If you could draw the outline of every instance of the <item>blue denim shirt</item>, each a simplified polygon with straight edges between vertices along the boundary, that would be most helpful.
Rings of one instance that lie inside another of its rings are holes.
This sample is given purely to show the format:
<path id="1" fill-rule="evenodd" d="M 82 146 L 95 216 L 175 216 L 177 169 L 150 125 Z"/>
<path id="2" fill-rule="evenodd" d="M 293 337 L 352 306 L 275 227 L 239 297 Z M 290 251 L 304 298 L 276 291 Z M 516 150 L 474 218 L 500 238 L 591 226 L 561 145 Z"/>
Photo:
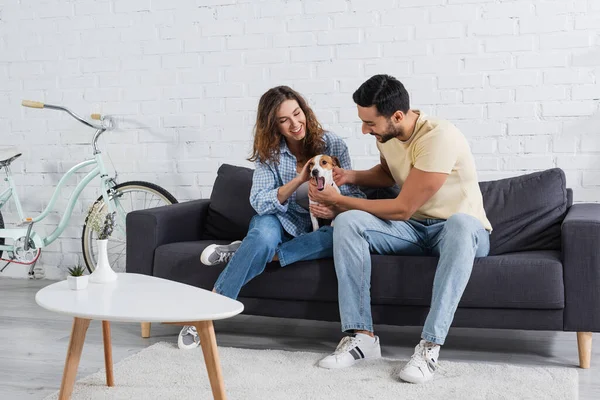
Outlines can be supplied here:
<path id="1" fill-rule="evenodd" d="M 281 141 L 279 164 L 256 161 L 250 198 L 250 203 L 259 215 L 270 214 L 275 214 L 278 218 L 286 232 L 295 237 L 312 231 L 309 211 L 300 206 L 296 201 L 295 191 L 288 200 L 281 204 L 277 198 L 278 188 L 296 177 L 296 157 L 290 152 L 285 140 Z M 351 161 L 346 143 L 342 138 L 330 132 L 324 132 L 325 147 L 324 154 L 338 157 L 342 169 L 352 169 Z M 344 184 L 340 188 L 341 193 L 346 196 L 365 198 L 366 196 L 354 185 Z"/>

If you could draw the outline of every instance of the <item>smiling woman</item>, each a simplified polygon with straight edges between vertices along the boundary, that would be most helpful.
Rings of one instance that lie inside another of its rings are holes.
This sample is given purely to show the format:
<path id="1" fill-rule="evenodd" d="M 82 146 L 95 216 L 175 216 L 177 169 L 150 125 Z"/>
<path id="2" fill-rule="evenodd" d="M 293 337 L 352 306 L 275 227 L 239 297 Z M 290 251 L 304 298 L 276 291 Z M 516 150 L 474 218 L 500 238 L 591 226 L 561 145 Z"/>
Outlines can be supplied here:
<path id="1" fill-rule="evenodd" d="M 263 272 L 267 263 L 277 260 L 282 267 L 299 261 L 333 257 L 332 227 L 325 226 L 313 231 L 309 210 L 314 210 L 308 199 L 308 183 L 310 176 L 308 161 L 319 153 L 337 157 L 342 168 L 351 169 L 351 162 L 346 144 L 340 137 L 323 129 L 312 110 L 300 94 L 287 86 L 279 86 L 266 91 L 259 101 L 252 154 L 248 160 L 256 162 L 250 196 L 250 203 L 257 213 L 251 221 L 247 235 L 242 241 L 236 241 L 228 245 L 211 244 L 201 254 L 201 262 L 206 265 L 227 264 L 214 285 L 214 292 L 236 299 L 242 286 Z M 199 339 L 194 327 L 186 326 L 181 331 L 178 339 L 179 347 L 185 349 L 199 346 Z M 334 208 L 316 205 L 316 212 L 320 218 L 333 219 L 336 213 Z M 340 188 L 345 195 L 355 197 L 366 197 L 356 186 L 347 184 Z"/>
<path id="2" fill-rule="evenodd" d="M 306 160 L 322 152 L 325 146 L 323 129 L 312 110 L 301 95 L 287 86 L 280 86 L 271 89 L 263 95 L 259 103 L 257 114 L 256 128 L 252 154 L 249 160 L 254 161 L 261 160 L 265 162 L 278 162 L 281 149 L 281 142 L 285 141 L 289 150 L 303 166 Z"/>

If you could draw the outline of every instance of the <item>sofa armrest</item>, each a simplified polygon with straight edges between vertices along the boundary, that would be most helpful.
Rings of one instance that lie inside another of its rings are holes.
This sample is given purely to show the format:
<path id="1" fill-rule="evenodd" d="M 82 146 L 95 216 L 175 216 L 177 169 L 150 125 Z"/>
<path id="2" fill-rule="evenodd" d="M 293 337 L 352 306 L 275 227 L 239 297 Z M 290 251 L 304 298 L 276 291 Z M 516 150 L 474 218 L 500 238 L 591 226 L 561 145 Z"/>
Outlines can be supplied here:
<path id="1" fill-rule="evenodd" d="M 600 204 L 575 204 L 570 209 L 562 224 L 562 245 L 563 271 L 565 291 L 564 330 L 582 332 L 600 332 Z"/>
<path id="2" fill-rule="evenodd" d="M 126 221 L 126 272 L 153 275 L 153 266 L 155 249 L 161 245 L 175 242 L 200 240 L 206 218 L 210 200 L 202 199 L 144 210 L 134 211 L 127 214 Z"/>

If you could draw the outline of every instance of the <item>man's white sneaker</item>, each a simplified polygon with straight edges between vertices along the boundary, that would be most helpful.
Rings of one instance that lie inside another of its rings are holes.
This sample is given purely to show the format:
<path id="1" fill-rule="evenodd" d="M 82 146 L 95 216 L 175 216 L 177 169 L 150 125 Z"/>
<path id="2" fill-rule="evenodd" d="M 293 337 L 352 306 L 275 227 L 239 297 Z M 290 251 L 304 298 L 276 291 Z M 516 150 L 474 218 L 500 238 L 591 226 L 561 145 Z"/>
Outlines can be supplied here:
<path id="1" fill-rule="evenodd" d="M 381 353 L 380 344 L 378 336 L 372 337 L 365 334 L 358 333 L 351 336 L 347 336 L 342 339 L 333 353 L 319 361 L 318 365 L 323 368 L 331 369 L 348 367 L 360 361 L 370 359 L 381 358 Z"/>
<path id="2" fill-rule="evenodd" d="M 178 339 L 178 348 L 188 350 L 198 347 L 200 344 L 200 339 L 196 329 L 194 326 L 183 326 L 179 334 Z"/>
<path id="3" fill-rule="evenodd" d="M 423 383 L 432 379 L 438 366 L 438 361 L 440 346 L 421 340 L 419 344 L 415 348 L 415 352 L 411 358 L 398 374 L 398 377 L 404 381 L 412 383 Z"/>

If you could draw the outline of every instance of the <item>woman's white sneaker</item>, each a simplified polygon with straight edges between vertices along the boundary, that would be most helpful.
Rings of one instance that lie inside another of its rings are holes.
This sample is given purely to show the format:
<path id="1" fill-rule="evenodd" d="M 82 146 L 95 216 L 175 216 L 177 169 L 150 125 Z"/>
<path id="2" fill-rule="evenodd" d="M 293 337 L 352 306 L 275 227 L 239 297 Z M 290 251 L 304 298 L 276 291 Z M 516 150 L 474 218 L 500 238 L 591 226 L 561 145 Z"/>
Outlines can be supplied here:
<path id="1" fill-rule="evenodd" d="M 200 344 L 200 339 L 196 329 L 194 326 L 183 326 L 179 334 L 178 339 L 178 348 L 188 350 L 198 347 Z"/>
<path id="2" fill-rule="evenodd" d="M 220 245 L 214 244 L 207 246 L 204 250 L 201 255 L 201 261 L 204 265 L 211 266 L 229 262 L 231 258 L 239 248 L 242 242 L 240 241 L 235 241 L 227 245 Z"/>
<path id="3" fill-rule="evenodd" d="M 415 352 L 411 358 L 398 374 L 398 377 L 404 381 L 411 383 L 423 383 L 432 379 L 436 370 L 438 367 L 438 361 L 440 346 L 421 340 L 419 344 L 415 347 Z"/>
<path id="4" fill-rule="evenodd" d="M 318 365 L 323 368 L 331 369 L 348 367 L 360 361 L 371 359 L 380 358 L 381 354 L 380 344 L 378 336 L 372 337 L 363 333 L 358 333 L 351 336 L 347 336 L 342 339 L 333 353 L 319 361 Z"/>

